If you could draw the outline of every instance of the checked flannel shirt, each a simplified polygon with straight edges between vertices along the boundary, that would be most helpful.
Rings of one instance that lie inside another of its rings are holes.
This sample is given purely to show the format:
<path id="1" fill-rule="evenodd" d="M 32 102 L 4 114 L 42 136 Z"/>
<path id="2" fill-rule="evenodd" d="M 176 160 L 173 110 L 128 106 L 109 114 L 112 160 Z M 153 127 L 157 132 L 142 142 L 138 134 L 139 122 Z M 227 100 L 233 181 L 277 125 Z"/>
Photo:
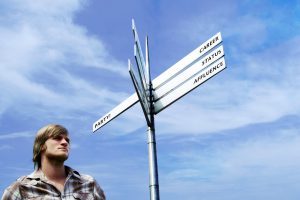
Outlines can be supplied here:
<path id="1" fill-rule="evenodd" d="M 27 199 L 44 200 L 72 200 L 76 199 L 91 200 L 105 200 L 105 196 L 103 191 L 97 183 L 91 176 L 87 175 L 81 175 L 76 171 L 66 166 L 66 170 L 68 174 L 65 184 L 63 193 L 58 190 L 46 177 L 41 170 L 35 171 L 31 174 L 20 178 L 5 190 L 1 200 L 23 200 Z"/>

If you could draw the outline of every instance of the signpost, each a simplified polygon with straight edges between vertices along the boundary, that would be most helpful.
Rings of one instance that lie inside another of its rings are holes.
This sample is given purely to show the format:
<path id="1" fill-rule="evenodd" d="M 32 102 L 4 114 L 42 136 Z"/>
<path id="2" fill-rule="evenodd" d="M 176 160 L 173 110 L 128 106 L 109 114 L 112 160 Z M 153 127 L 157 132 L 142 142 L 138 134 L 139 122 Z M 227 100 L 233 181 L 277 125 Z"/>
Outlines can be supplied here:
<path id="1" fill-rule="evenodd" d="M 99 129 L 138 102 L 140 102 L 148 127 L 147 131 L 148 137 L 149 163 L 149 174 L 150 200 L 159 200 L 159 188 L 158 177 L 157 158 L 155 133 L 154 116 L 191 91 L 217 74 L 226 68 L 226 65 L 224 57 L 225 53 L 223 47 L 219 44 L 223 41 L 220 32 L 213 36 L 164 72 L 152 81 L 150 74 L 149 49 L 148 44 L 148 37 L 146 37 L 145 46 L 145 53 L 146 57 L 144 57 L 140 43 L 134 20 L 132 20 L 132 29 L 134 37 L 134 56 L 136 64 L 136 68 L 128 59 L 128 69 L 136 92 L 108 113 L 102 117 L 93 124 L 93 133 Z"/>
<path id="2" fill-rule="evenodd" d="M 152 81 L 153 86 L 153 90 L 154 90 L 167 81 L 173 76 L 178 73 L 189 65 L 189 64 L 205 54 L 222 42 L 221 32 L 220 34 L 220 32 L 215 35 L 202 44 L 190 53 L 175 64 L 169 68 Z M 95 132 L 99 129 L 118 116 L 130 108 L 139 101 L 138 97 L 136 93 L 134 93 L 129 97 L 119 104 L 119 105 L 99 119 L 93 124 L 93 132 Z"/>

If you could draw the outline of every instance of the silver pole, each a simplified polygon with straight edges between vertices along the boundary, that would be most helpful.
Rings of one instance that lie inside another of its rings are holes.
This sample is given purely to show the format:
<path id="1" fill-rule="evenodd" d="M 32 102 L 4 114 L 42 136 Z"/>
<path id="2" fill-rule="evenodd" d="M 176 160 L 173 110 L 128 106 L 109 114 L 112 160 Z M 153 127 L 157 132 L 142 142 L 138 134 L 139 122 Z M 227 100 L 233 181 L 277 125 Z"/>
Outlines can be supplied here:
<path id="1" fill-rule="evenodd" d="M 146 63 L 146 70 L 148 82 L 149 100 L 150 105 L 149 112 L 150 120 L 150 124 L 148 124 L 147 134 L 148 140 L 149 163 L 149 182 L 150 196 L 150 200 L 158 200 L 160 199 L 159 194 L 159 185 L 158 176 L 157 157 L 156 144 L 155 133 L 154 112 L 154 105 L 153 88 L 151 78 L 150 67 L 149 52 L 148 39 L 148 35 L 146 38 L 146 49 Z"/>
<path id="2" fill-rule="evenodd" d="M 150 182 L 149 186 L 150 190 L 150 199 L 153 200 L 159 200 L 159 188 L 158 175 L 157 162 L 156 143 L 155 136 L 154 121 L 152 121 L 152 126 L 148 126 L 148 132 L 147 130 L 148 136 L 148 141 L 149 159 L 149 172 L 150 178 L 149 182 Z"/>
<path id="3" fill-rule="evenodd" d="M 150 178 L 149 182 L 150 182 L 149 186 L 150 190 L 150 200 L 158 200 L 160 199 L 159 194 L 159 186 L 158 175 L 157 158 L 156 143 L 155 132 L 154 113 L 153 95 L 152 90 L 152 85 L 151 80 L 149 85 L 150 101 L 150 120 L 151 122 L 149 126 L 148 124 L 147 136 L 148 134 L 148 141 L 149 161 L 149 174 Z"/>

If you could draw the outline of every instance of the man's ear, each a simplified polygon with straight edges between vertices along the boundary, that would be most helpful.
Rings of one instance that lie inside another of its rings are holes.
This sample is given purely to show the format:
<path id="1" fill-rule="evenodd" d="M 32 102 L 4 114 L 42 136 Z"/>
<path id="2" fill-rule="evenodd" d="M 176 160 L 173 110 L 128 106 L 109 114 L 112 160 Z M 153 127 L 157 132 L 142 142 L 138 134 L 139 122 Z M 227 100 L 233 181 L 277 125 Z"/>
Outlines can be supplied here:
<path id="1" fill-rule="evenodd" d="M 46 145 L 44 143 L 41 148 L 41 152 L 45 151 L 46 149 Z"/>

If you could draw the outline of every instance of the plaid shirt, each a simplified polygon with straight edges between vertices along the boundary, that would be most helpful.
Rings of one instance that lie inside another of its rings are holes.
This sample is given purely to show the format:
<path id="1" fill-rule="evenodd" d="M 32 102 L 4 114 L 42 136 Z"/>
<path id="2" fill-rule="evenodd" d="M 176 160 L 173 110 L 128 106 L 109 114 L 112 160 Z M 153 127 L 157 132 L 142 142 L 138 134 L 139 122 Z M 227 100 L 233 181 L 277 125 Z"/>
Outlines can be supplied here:
<path id="1" fill-rule="evenodd" d="M 91 176 L 87 175 L 81 175 L 76 171 L 68 167 L 66 167 L 68 174 L 64 187 L 63 193 L 60 192 L 46 177 L 41 170 L 35 171 L 31 174 L 20 178 L 14 183 L 6 189 L 2 197 L 2 200 L 15 200 L 32 199 L 39 200 L 37 199 L 52 200 L 72 200 L 76 199 L 93 200 L 105 200 L 105 196 L 103 191 L 97 183 Z"/>

